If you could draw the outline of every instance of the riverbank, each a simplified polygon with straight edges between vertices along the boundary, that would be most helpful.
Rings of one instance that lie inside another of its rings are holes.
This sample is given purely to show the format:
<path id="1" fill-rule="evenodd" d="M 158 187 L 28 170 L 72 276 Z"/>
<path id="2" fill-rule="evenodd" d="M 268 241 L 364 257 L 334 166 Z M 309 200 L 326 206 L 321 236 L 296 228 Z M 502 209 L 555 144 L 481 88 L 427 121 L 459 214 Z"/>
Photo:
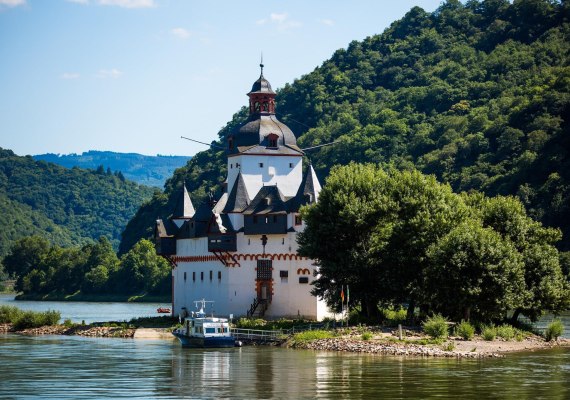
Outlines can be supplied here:
<path id="1" fill-rule="evenodd" d="M 497 339 L 490 341 L 486 341 L 479 337 L 469 340 L 452 337 L 439 343 L 425 343 L 427 339 L 420 336 L 399 341 L 391 332 L 378 332 L 367 340 L 361 339 L 355 328 L 348 333 L 336 337 L 302 342 L 286 341 L 282 346 L 293 348 L 320 351 L 327 351 L 402 356 L 438 357 L 449 358 L 492 358 L 503 357 L 509 353 L 531 351 L 564 347 L 570 349 L 570 339 L 560 339 L 556 341 L 547 342 L 541 337 L 533 334 L 520 341 L 508 341 Z M 143 327 L 135 328 L 127 328 L 120 326 L 77 325 L 69 327 L 64 325 L 47 326 L 17 331 L 14 330 L 12 324 L 0 324 L 0 333 L 15 333 L 23 335 L 75 335 L 87 337 L 118 338 L 171 340 L 175 339 L 171 332 L 171 328 L 147 328 Z"/>
<path id="2" fill-rule="evenodd" d="M 510 341 L 499 339 L 488 341 L 479 336 L 475 336 L 472 340 L 466 340 L 456 337 L 450 337 L 446 340 L 438 341 L 430 340 L 427 336 L 417 335 L 399 340 L 394 332 L 376 332 L 367 340 L 362 339 L 357 329 L 353 329 L 346 333 L 337 337 L 296 342 L 288 341 L 287 346 L 297 348 L 321 351 L 327 351 L 378 354 L 386 355 L 458 358 L 484 358 L 503 357 L 508 353 L 540 350 L 561 347 L 570 348 L 570 339 L 560 339 L 548 342 L 543 337 L 532 334 L 519 341 L 512 340 Z"/>

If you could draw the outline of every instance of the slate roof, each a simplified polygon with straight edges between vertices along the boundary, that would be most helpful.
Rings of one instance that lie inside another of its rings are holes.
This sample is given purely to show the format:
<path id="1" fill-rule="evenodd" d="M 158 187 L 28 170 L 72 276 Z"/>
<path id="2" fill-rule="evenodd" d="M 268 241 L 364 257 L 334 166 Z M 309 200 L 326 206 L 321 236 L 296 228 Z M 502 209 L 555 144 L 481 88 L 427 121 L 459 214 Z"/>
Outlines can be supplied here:
<path id="1" fill-rule="evenodd" d="M 155 236 L 157 236 L 161 238 L 167 237 L 171 237 L 175 235 L 178 228 L 174 223 L 170 220 L 163 221 L 162 219 L 157 219 L 155 225 Z"/>
<path id="2" fill-rule="evenodd" d="M 181 189 L 179 192 L 175 208 L 171 218 L 176 219 L 189 219 L 195 214 L 195 210 L 190 198 L 189 194 L 184 182 Z"/>
<path id="3" fill-rule="evenodd" d="M 291 212 L 299 210 L 302 205 L 311 204 L 318 201 L 318 197 L 321 190 L 321 185 L 312 166 L 310 163 L 304 175 L 300 186 L 297 193 L 288 203 L 288 207 Z"/>
<path id="4" fill-rule="evenodd" d="M 243 177 L 240 171 L 239 172 L 233 185 L 232 189 L 227 198 L 226 203 L 222 211 L 224 213 L 236 212 L 240 212 L 248 206 L 249 202 L 249 198 Z"/>
<path id="5" fill-rule="evenodd" d="M 266 80 L 262 73 L 259 78 L 254 83 L 251 90 L 248 94 L 259 93 L 276 94 L 272 89 L 270 84 L 268 80 Z"/>
<path id="6" fill-rule="evenodd" d="M 282 154 L 292 154 L 301 155 L 305 153 L 297 146 L 296 137 L 289 127 L 278 120 L 274 114 L 252 114 L 247 121 L 233 132 L 234 143 L 234 147 L 230 150 L 230 154 L 252 152 L 251 148 L 256 146 L 255 153 Z M 268 135 L 273 134 L 277 136 L 277 148 L 269 148 Z"/>
<path id="7" fill-rule="evenodd" d="M 243 212 L 244 215 L 275 214 L 286 214 L 288 210 L 286 205 L 287 199 L 282 194 L 276 185 L 272 186 L 263 186 L 249 205 Z"/>

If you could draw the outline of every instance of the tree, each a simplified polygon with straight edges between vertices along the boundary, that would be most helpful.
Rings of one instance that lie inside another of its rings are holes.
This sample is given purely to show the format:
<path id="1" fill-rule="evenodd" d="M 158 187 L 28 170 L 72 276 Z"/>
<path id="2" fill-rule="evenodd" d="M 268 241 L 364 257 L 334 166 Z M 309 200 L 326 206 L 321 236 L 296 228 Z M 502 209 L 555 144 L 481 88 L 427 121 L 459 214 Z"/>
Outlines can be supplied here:
<path id="1" fill-rule="evenodd" d="M 457 321 L 463 319 L 468 321 L 472 317 L 480 321 L 487 321 L 503 318 L 507 312 L 523 303 L 525 295 L 524 266 L 521 255 L 510 242 L 505 240 L 494 230 L 482 227 L 478 221 L 470 220 L 458 226 L 429 249 L 430 266 L 425 270 L 426 294 L 429 298 L 432 311 L 442 313 Z"/>
<path id="2" fill-rule="evenodd" d="M 342 285 L 350 285 L 352 295 L 350 300 L 361 304 L 364 315 L 371 316 L 377 315 L 377 305 L 381 298 L 382 278 L 382 259 L 378 253 L 391 233 L 394 205 L 387 193 L 388 175 L 379 168 L 373 165 L 350 164 L 349 166 L 333 168 L 320 195 L 318 203 L 301 209 L 302 217 L 306 224 L 305 230 L 298 235 L 299 254 L 315 259 L 317 263 L 319 275 L 314 284 L 313 293 L 325 299 L 330 306 L 337 308 Z"/>
<path id="3" fill-rule="evenodd" d="M 118 272 L 112 279 L 116 280 L 116 286 L 118 291 L 125 293 L 137 293 L 149 291 L 161 281 L 166 276 L 170 273 L 170 266 L 163 258 L 157 255 L 153 243 L 145 239 L 141 239 L 132 249 L 123 256 Z"/>
<path id="4" fill-rule="evenodd" d="M 50 247 L 50 243 L 42 237 L 38 236 L 25 237 L 15 242 L 12 247 L 9 254 L 4 258 L 3 263 L 5 270 L 17 279 L 14 287 L 16 291 L 22 291 L 24 288 L 23 278 L 31 271 L 39 267 L 40 263 Z"/>

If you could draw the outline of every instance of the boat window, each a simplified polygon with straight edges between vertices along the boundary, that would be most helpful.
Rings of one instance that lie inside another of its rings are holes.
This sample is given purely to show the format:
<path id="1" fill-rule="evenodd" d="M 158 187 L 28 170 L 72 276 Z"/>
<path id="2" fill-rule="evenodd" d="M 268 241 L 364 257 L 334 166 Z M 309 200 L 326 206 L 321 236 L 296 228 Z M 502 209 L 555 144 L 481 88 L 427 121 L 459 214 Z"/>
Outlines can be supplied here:
<path id="1" fill-rule="evenodd" d="M 209 327 L 205 328 L 205 332 L 208 333 L 215 333 L 215 328 L 207 328 Z"/>

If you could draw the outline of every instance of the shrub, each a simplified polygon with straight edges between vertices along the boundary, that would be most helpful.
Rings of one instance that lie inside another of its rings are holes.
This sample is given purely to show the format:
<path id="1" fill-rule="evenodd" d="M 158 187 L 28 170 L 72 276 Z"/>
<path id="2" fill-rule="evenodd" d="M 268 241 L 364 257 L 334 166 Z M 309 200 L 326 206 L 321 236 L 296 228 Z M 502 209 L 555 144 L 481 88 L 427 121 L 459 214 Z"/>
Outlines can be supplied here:
<path id="1" fill-rule="evenodd" d="M 22 313 L 22 311 L 16 307 L 12 306 L 2 305 L 4 306 L 0 306 L 0 323 L 13 323 L 21 317 Z"/>
<path id="2" fill-rule="evenodd" d="M 496 332 L 497 336 L 504 339 L 508 341 L 513 339 L 515 336 L 516 332 L 514 328 L 510 325 L 505 324 L 500 326 L 496 327 Z"/>
<path id="3" fill-rule="evenodd" d="M 545 331 L 544 336 L 547 341 L 551 341 L 552 339 L 557 340 L 562 334 L 564 330 L 564 326 L 560 320 L 553 320 L 548 326 Z"/>
<path id="4" fill-rule="evenodd" d="M 448 334 L 448 322 L 446 318 L 439 314 L 427 318 L 425 322 L 421 325 L 423 326 L 423 331 L 431 337 L 435 339 L 440 338 L 447 338 Z"/>
<path id="5" fill-rule="evenodd" d="M 57 325 L 61 317 L 60 312 L 49 310 L 45 312 L 22 311 L 20 317 L 15 321 L 13 321 L 14 327 L 16 330 L 20 330 L 50 325 Z"/>
<path id="6" fill-rule="evenodd" d="M 363 332 L 361 336 L 362 340 L 367 341 L 371 339 L 372 337 L 372 333 L 370 332 Z"/>
<path id="7" fill-rule="evenodd" d="M 400 308 L 396 310 L 391 307 L 386 309 L 382 310 L 382 313 L 384 317 L 384 324 L 387 326 L 397 326 L 398 324 L 402 324 L 406 321 L 407 313 L 406 309 Z"/>
<path id="8" fill-rule="evenodd" d="M 462 321 L 459 325 L 457 325 L 455 329 L 456 335 L 460 337 L 465 340 L 469 340 L 473 338 L 475 332 L 475 328 L 470 323 L 466 321 Z"/>
<path id="9" fill-rule="evenodd" d="M 483 326 L 481 332 L 481 334 L 484 340 L 488 341 L 492 341 L 495 339 L 497 332 L 495 327 L 491 325 L 489 326 Z"/>

